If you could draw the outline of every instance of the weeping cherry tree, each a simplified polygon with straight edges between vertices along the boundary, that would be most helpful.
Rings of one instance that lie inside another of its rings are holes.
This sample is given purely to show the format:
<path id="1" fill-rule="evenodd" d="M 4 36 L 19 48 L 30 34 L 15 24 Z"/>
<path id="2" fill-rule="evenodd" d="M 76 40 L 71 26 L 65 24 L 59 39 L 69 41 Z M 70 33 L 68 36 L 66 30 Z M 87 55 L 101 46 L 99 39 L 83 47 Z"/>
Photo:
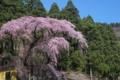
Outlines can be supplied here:
<path id="1" fill-rule="evenodd" d="M 70 53 L 69 50 L 69 43 L 66 38 L 66 36 L 77 39 L 78 41 L 79 46 L 78 47 L 80 51 L 81 52 L 82 52 L 88 48 L 88 46 L 86 42 L 86 40 L 80 32 L 75 31 L 75 25 L 74 25 L 68 21 L 64 20 L 59 20 L 47 17 L 46 18 L 40 17 L 25 16 L 14 20 L 9 21 L 1 27 L 0 34 L 0 40 L 4 40 L 6 39 L 10 40 L 11 44 L 11 48 L 13 53 L 17 55 L 18 56 L 13 58 L 15 62 L 16 65 L 15 68 L 16 69 L 18 73 L 18 78 L 19 76 L 20 80 L 26 80 L 26 72 L 24 71 L 24 67 L 25 65 L 30 66 L 33 62 L 35 66 L 35 63 L 33 59 L 32 62 L 29 58 L 32 56 L 34 56 L 40 54 L 42 62 L 41 71 L 42 73 L 38 76 L 42 76 L 45 79 L 50 80 L 48 79 L 57 80 L 65 80 L 62 78 L 62 74 L 56 68 L 58 63 L 57 58 L 60 54 L 62 51 Z M 3 43 L 3 47 L 5 46 Z M 22 45 L 23 43 L 23 47 Z"/>

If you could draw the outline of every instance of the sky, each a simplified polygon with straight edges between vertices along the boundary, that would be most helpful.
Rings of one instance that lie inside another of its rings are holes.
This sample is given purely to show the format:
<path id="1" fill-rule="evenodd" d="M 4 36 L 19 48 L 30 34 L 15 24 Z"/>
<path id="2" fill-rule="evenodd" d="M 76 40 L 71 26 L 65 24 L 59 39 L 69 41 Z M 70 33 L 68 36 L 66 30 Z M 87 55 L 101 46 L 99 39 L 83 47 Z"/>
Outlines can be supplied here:
<path id="1" fill-rule="evenodd" d="M 114 23 L 119 22 L 120 24 L 120 0 L 72 0 L 73 3 L 75 7 L 79 10 L 79 14 L 81 18 L 88 17 L 86 16 L 91 15 L 94 20 L 94 22 L 109 23 L 107 24 L 112 23 Z M 57 3 L 59 8 L 60 8 L 61 11 L 63 7 L 64 8 L 67 4 L 68 0 L 41 0 L 41 1 L 48 12 L 50 10 L 52 3 L 56 2 Z"/>

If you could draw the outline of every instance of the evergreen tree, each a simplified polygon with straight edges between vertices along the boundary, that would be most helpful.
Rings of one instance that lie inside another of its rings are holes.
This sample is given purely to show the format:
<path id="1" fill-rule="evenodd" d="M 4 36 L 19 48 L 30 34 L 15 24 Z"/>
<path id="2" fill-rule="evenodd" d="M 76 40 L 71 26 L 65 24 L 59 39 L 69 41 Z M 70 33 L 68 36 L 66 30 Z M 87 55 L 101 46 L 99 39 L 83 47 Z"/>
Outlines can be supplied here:
<path id="1" fill-rule="evenodd" d="M 88 22 L 93 23 L 94 23 L 94 20 L 93 19 L 89 14 L 86 19 Z"/>
<path id="2" fill-rule="evenodd" d="M 46 80 L 61 80 L 65 79 L 60 72 L 56 69 L 58 62 L 58 60 L 57 59 L 61 52 L 69 52 L 69 43 L 65 38 L 67 37 L 65 36 L 60 37 L 62 36 L 60 34 L 65 34 L 68 36 L 77 40 L 79 45 L 80 46 L 83 46 L 82 49 L 87 49 L 88 46 L 87 45 L 86 40 L 82 35 L 80 32 L 74 30 L 76 29 L 72 28 L 75 27 L 73 24 L 65 20 L 59 20 L 51 18 L 45 18 L 39 17 L 35 18 L 30 16 L 25 16 L 18 19 L 10 21 L 2 26 L 1 30 L 0 31 L 0 40 L 5 40 L 6 38 L 12 42 L 13 51 L 18 51 L 18 49 L 14 48 L 14 41 L 20 41 L 24 39 L 26 41 L 25 46 L 23 50 L 22 56 L 17 56 L 18 60 L 14 59 L 16 65 L 15 66 L 18 73 L 18 78 L 20 78 L 20 80 L 26 80 L 27 77 L 26 72 L 24 69 L 24 63 L 29 66 L 34 68 L 36 73 L 33 73 L 33 75 L 37 75 L 41 76 Z M 41 55 L 41 57 L 42 59 L 37 58 L 38 61 L 36 62 L 42 64 L 42 67 L 36 67 L 31 66 L 31 63 L 37 66 L 35 62 L 37 61 L 35 60 L 29 61 L 31 55 L 31 58 L 34 54 L 35 55 L 37 54 Z M 73 63 L 79 65 L 79 62 L 75 62 Z M 41 68 L 42 70 L 38 72 L 38 70 Z M 17 43 L 17 48 L 19 45 L 19 43 Z M 42 60 L 43 58 L 43 62 L 38 60 Z M 56 36 L 55 34 L 59 34 L 59 35 Z M 16 58 L 16 56 L 13 57 Z M 79 59 L 78 61 L 80 61 Z M 80 43 L 82 44 L 79 44 Z M 20 51 L 20 48 L 19 49 Z M 32 70 L 33 72 L 33 69 Z M 42 76 L 43 75 L 45 76 Z M 51 77 L 48 77 L 49 76 Z"/>
<path id="3" fill-rule="evenodd" d="M 57 17 L 60 12 L 60 10 L 56 3 L 54 2 L 51 7 L 49 12 L 48 15 L 49 16 L 52 18 L 57 18 Z"/>
<path id="4" fill-rule="evenodd" d="M 47 13 L 41 1 L 39 0 L 27 0 L 26 3 L 27 1 L 26 5 L 27 11 L 27 15 L 33 16 L 36 17 L 46 17 L 47 15 Z"/>
<path id="5" fill-rule="evenodd" d="M 1 2 L 0 0 L 1 5 L 0 3 L 0 26 L 4 23 L 12 19 L 15 19 L 20 17 L 26 15 L 25 7 L 23 2 L 21 1 L 23 0 L 2 0 Z M 14 2 L 14 3 L 13 4 L 13 2 Z"/>
<path id="6" fill-rule="evenodd" d="M 120 65 L 116 63 L 118 63 L 120 59 L 118 59 L 119 56 L 120 58 L 119 52 L 120 54 L 119 49 L 120 47 L 119 47 L 116 36 L 113 29 L 110 25 L 106 24 L 105 23 L 103 27 L 100 23 L 94 23 L 94 22 L 91 16 L 89 15 L 88 17 L 83 19 L 82 21 L 81 19 L 82 24 L 81 28 L 82 28 L 81 30 L 85 36 L 88 42 L 89 47 L 88 52 L 84 55 L 86 55 L 87 65 L 86 64 L 87 68 L 87 72 L 92 74 L 95 75 L 96 75 L 101 78 L 101 77 L 105 77 L 109 78 L 112 74 L 112 77 L 115 79 L 118 75 L 119 69 L 118 66 Z M 116 57 L 112 57 L 115 56 L 117 56 L 117 59 Z"/>
<path id="7" fill-rule="evenodd" d="M 72 17 L 73 16 L 76 18 L 80 18 L 79 13 L 79 12 L 75 6 L 74 5 L 72 1 L 73 0 L 69 0 L 66 7 L 65 8 L 66 10 L 72 13 Z"/>
<path id="8" fill-rule="evenodd" d="M 119 75 L 120 69 L 120 45 L 118 45 L 117 38 L 115 34 L 114 33 L 113 27 L 119 27 L 120 25 L 120 23 L 112 23 L 109 25 L 106 23 L 95 23 L 93 18 L 89 15 L 86 17 L 82 19 L 80 19 L 79 12 L 77 8 L 74 5 L 72 1 L 73 0 L 69 0 L 66 6 L 62 9 L 61 13 L 56 3 L 53 3 L 49 12 L 48 15 L 49 16 L 52 18 L 64 19 L 69 21 L 75 25 L 76 25 L 76 30 L 82 32 L 87 40 L 88 42 L 89 48 L 86 54 L 82 54 L 86 51 L 83 50 L 83 53 L 78 51 L 78 42 L 77 40 L 69 37 L 64 34 L 60 36 L 64 36 L 70 43 L 70 52 L 69 56 L 66 52 L 61 53 L 61 54 L 60 58 L 63 60 L 59 60 L 58 67 L 59 68 L 65 70 L 71 70 L 69 69 L 75 70 L 86 71 L 87 73 L 91 73 L 90 72 L 94 75 L 100 77 L 106 77 L 108 78 L 113 77 L 114 79 Z M 15 19 L 25 15 L 28 15 L 36 17 L 46 17 L 47 15 L 47 13 L 41 1 L 39 0 L 0 0 L 0 26 L 6 22 L 12 20 L 10 19 Z M 14 55 L 9 51 L 13 49 L 12 42 L 13 41 L 7 40 L 2 41 L 1 39 L 0 44 L 0 48 L 1 46 L 0 53 L 2 53 L 3 52 L 8 55 Z M 54 34 L 55 36 L 60 35 L 58 34 Z M 14 45 L 18 43 L 16 42 L 15 42 Z M 78 55 L 81 54 L 82 56 Z M 9 38 L 11 37 L 9 36 L 8 36 Z M 3 45 L 4 42 L 4 46 Z"/>
<path id="9" fill-rule="evenodd" d="M 78 19 L 80 18 L 78 9 L 75 7 L 72 1 L 73 0 L 69 0 L 65 8 L 64 7 L 60 13 L 57 18 L 60 19 L 65 19 L 71 22 L 75 25 L 78 26 L 79 24 L 78 25 L 79 21 Z"/>
<path id="10" fill-rule="evenodd" d="M 75 46 L 78 46 L 78 41 L 77 43 L 76 39 L 72 39 L 68 37 L 67 38 L 70 43 L 70 54 L 68 58 L 70 59 L 68 59 L 69 61 L 67 61 L 71 63 L 70 64 L 68 63 L 66 64 L 66 62 L 62 62 L 62 64 L 63 64 L 69 65 L 69 69 L 73 69 L 72 70 L 74 69 L 83 71 L 85 68 L 85 63 L 83 59 L 84 59 L 83 56 L 84 51 L 82 49 L 81 52 L 79 52 L 77 47 Z M 74 28 L 78 31 L 79 31 L 78 27 L 82 26 L 81 25 L 79 18 L 80 18 L 79 15 L 79 11 L 78 10 L 74 5 L 72 1 L 73 0 L 69 0 L 65 8 L 63 8 L 59 15 L 56 17 L 59 19 L 65 19 L 69 21 L 75 25 L 76 25 L 76 28 Z M 72 61 L 70 60 L 74 59 L 74 61 Z M 65 68 L 68 69 L 68 67 Z M 67 57 L 66 58 L 67 60 Z"/>

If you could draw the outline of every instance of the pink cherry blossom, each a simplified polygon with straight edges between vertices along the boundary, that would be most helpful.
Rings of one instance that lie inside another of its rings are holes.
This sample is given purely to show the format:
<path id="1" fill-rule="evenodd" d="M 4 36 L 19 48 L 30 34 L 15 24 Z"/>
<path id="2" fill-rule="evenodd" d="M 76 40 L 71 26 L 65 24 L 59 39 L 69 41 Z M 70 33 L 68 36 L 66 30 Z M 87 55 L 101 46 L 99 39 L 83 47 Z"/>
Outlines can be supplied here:
<path id="1" fill-rule="evenodd" d="M 38 45 L 34 46 L 34 50 L 35 48 L 37 49 L 45 51 L 46 49 L 49 56 L 52 60 L 52 55 L 54 60 L 55 58 L 55 64 L 57 64 L 57 60 L 55 56 L 60 53 L 60 50 L 67 50 L 69 53 L 69 44 L 65 39 L 65 38 L 60 36 L 56 37 L 52 34 L 62 33 L 67 35 L 73 38 L 77 39 L 80 44 L 81 47 L 79 48 L 88 48 L 88 46 L 86 42 L 86 40 L 81 33 L 82 32 L 79 32 L 75 31 L 75 25 L 74 25 L 68 21 L 64 20 L 59 20 L 47 17 L 48 18 L 38 17 L 35 18 L 31 16 L 26 16 L 19 18 L 15 20 L 8 21 L 7 23 L 3 25 L 0 31 L 0 39 L 4 39 L 8 34 L 13 36 L 13 39 L 23 39 L 23 38 L 27 40 L 31 43 L 35 40 L 35 37 L 33 36 L 33 32 L 35 36 L 40 30 L 41 32 L 41 29 L 43 33 L 43 37 L 39 39 L 41 40 L 42 39 L 44 40 L 41 42 L 42 41 L 40 41 L 36 43 Z M 44 43 L 46 44 L 43 44 L 41 45 L 41 43 Z M 43 41 L 47 41 L 45 42 L 47 43 L 43 42 Z M 44 45 L 43 47 L 40 46 Z M 42 30 L 43 28 L 44 30 Z M 47 48 L 44 48 L 45 47 Z"/>
<path id="2" fill-rule="evenodd" d="M 70 37 L 77 39 L 79 43 L 80 52 L 83 52 L 82 49 L 87 49 L 88 47 L 86 40 L 83 36 L 81 32 L 75 31 L 75 25 L 74 25 L 68 21 L 64 20 L 58 20 L 53 18 L 45 17 L 47 18 L 39 17 L 35 17 L 37 18 L 30 16 L 26 16 L 13 20 L 9 21 L 1 27 L 0 32 L 0 39 L 5 39 L 9 36 L 8 35 L 12 36 L 12 41 L 17 40 L 25 40 L 28 42 L 25 44 L 30 46 L 26 47 L 25 48 L 23 52 L 23 56 L 26 57 L 32 53 L 34 51 L 39 51 L 43 53 L 47 53 L 47 55 L 50 59 L 50 62 L 48 63 L 48 67 L 52 69 L 54 73 L 54 74 L 58 75 L 58 71 L 55 71 L 54 67 L 57 66 L 57 56 L 63 51 L 67 51 L 69 54 L 69 43 L 65 38 L 65 36 L 57 35 L 56 34 L 64 34 Z M 20 73 L 22 73 L 21 71 Z"/>

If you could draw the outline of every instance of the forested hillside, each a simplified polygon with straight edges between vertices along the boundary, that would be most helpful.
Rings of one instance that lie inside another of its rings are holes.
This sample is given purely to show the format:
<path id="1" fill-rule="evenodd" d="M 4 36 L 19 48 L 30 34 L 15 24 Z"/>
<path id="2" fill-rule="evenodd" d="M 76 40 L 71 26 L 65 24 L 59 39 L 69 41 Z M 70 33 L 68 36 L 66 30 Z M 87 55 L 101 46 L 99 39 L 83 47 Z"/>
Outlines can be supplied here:
<path id="1" fill-rule="evenodd" d="M 80 46 L 78 45 L 80 44 L 76 37 L 75 38 L 71 37 L 74 33 L 70 35 L 62 34 L 52 34 L 52 36 L 63 36 L 69 42 L 70 50 L 69 52 L 65 51 L 62 51 L 60 56 L 58 56 L 57 60 L 58 62 L 56 68 L 56 69 L 66 71 L 78 71 L 85 74 L 90 75 L 90 77 L 95 76 L 99 78 L 100 79 L 116 80 L 118 78 L 120 71 L 120 44 L 118 44 L 118 40 L 120 40 L 120 38 L 117 37 L 118 36 L 120 37 L 120 33 L 116 35 L 114 31 L 114 29 L 116 30 L 116 34 L 119 26 L 120 28 L 120 23 L 110 23 L 112 24 L 94 22 L 94 20 L 90 14 L 82 19 L 81 20 L 78 10 L 73 3 L 74 3 L 74 0 L 68 0 L 68 2 L 61 11 L 59 8 L 59 7 L 55 1 L 53 4 L 52 3 L 49 12 L 47 11 L 46 10 L 44 6 L 40 0 L 0 0 L 0 27 L 4 26 L 2 25 L 4 24 L 11 20 L 19 18 L 25 16 L 41 17 L 48 18 L 47 16 L 48 16 L 52 19 L 53 18 L 60 20 L 66 20 L 70 22 L 76 26 L 75 29 L 77 31 L 82 33 L 84 38 L 87 40 L 88 48 L 84 46 Z M 0 40 L 0 56 L 1 54 L 0 66 L 2 66 L 6 64 L 11 62 L 11 59 L 7 57 L 8 58 L 3 58 L 2 55 L 4 54 L 10 57 L 16 56 L 16 54 L 20 54 L 14 49 L 13 44 L 16 46 L 19 43 L 27 44 L 29 42 L 24 40 L 27 40 L 23 38 L 22 40 L 18 41 L 12 41 L 12 37 L 7 35 L 5 35 L 9 37 L 5 39 L 4 40 Z M 41 33 L 46 31 L 44 30 L 38 30 L 42 32 L 35 33 L 37 34 L 35 35 L 32 32 L 32 36 L 37 36 L 41 35 L 45 36 Z M 29 62 L 29 65 L 26 66 L 34 66 L 35 64 Z M 41 62 L 38 56 L 37 58 L 33 58 L 40 62 Z M 58 20 L 59 25 L 63 25 L 59 23 L 59 21 Z M 18 33 L 22 33 L 21 31 Z M 36 63 L 37 65 L 38 63 L 37 61 Z M 41 65 L 43 64 L 41 63 L 39 63 Z M 68 24 L 67 21 L 66 24 Z M 117 28 L 113 28 L 116 27 L 118 27 Z M 34 60 L 34 62 L 36 61 L 36 60 Z M 83 47 L 85 48 L 80 48 Z M 1 39 L 1 35 L 0 38 Z"/>

